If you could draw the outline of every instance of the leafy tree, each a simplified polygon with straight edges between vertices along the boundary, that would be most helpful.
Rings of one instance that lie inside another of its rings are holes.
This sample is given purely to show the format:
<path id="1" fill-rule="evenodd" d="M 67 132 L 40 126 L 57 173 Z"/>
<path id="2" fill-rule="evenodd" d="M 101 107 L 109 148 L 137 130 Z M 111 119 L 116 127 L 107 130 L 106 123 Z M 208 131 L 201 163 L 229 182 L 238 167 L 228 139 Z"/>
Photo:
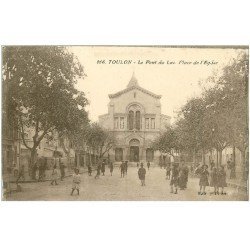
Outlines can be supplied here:
<path id="1" fill-rule="evenodd" d="M 198 98 L 193 98 L 187 101 L 187 103 L 183 106 L 179 112 L 178 117 L 176 124 L 176 133 L 178 134 L 179 142 L 183 148 L 186 152 L 193 153 L 194 161 L 196 161 L 196 155 L 198 151 L 202 151 L 203 159 L 203 164 L 205 157 L 204 158 L 205 152 L 208 147 L 208 140 L 207 135 L 205 129 L 205 116 L 204 118 L 205 110 L 205 103 L 203 97 L 196 97 Z"/>
<path id="2" fill-rule="evenodd" d="M 218 135 L 224 135 L 228 143 L 229 144 L 236 147 L 240 150 L 243 159 L 242 164 L 243 173 L 245 173 L 245 158 L 246 151 L 248 147 L 248 76 L 249 72 L 248 63 L 248 57 L 247 53 L 243 52 L 238 55 L 238 56 L 232 63 L 223 68 L 223 72 L 219 78 L 214 80 L 216 84 L 213 90 L 214 94 L 212 95 L 216 96 L 214 103 L 214 110 L 222 117 L 217 116 L 216 120 L 220 121 L 218 126 L 221 131 Z"/>
<path id="3" fill-rule="evenodd" d="M 198 98 L 193 98 L 187 102 L 179 112 L 179 118 L 176 124 L 176 132 L 178 133 L 178 137 L 184 149 L 192 149 L 195 151 L 202 150 L 204 156 L 205 151 L 215 148 L 219 155 L 219 160 L 218 164 L 221 165 L 222 153 L 223 149 L 230 145 L 238 148 L 242 154 L 242 159 L 245 159 L 245 155 L 248 145 L 248 108 L 247 104 L 248 90 L 248 58 L 246 53 L 242 53 L 230 64 L 224 67 L 222 74 L 219 76 L 215 74 L 208 78 L 206 82 L 213 82 L 213 86 L 203 92 L 202 96 Z M 243 168 L 245 168 L 245 161 L 243 161 Z"/>
<path id="4" fill-rule="evenodd" d="M 153 141 L 151 146 L 154 150 L 158 150 L 162 153 L 166 153 L 171 156 L 174 157 L 176 156 L 176 152 L 177 152 L 181 149 L 181 145 L 179 143 L 178 137 L 174 128 L 170 127 L 165 131 L 158 137 Z"/>
<path id="5" fill-rule="evenodd" d="M 3 47 L 3 62 L 2 66 L 3 76 L 3 80 L 8 86 L 8 106 L 13 117 L 17 117 L 20 133 L 24 146 L 30 150 L 31 156 L 30 166 L 33 166 L 35 159 L 37 148 L 44 136 L 55 130 L 60 131 L 76 131 L 80 125 L 88 120 L 86 111 L 84 109 L 87 102 L 83 92 L 78 91 L 75 86 L 79 78 L 84 77 L 84 73 L 83 68 L 76 57 L 64 47 L 56 46 L 42 46 L 36 47 L 27 46 L 23 47 Z M 32 132 L 33 144 L 28 144 L 25 137 L 25 133 L 26 129 Z"/>
<path id="6" fill-rule="evenodd" d="M 88 129 L 86 135 L 86 144 L 92 152 L 94 151 L 99 153 L 99 161 L 103 161 L 102 160 L 105 154 L 108 154 L 112 147 L 115 145 L 116 141 L 114 135 L 109 131 L 103 128 L 96 123 L 93 123 Z"/>

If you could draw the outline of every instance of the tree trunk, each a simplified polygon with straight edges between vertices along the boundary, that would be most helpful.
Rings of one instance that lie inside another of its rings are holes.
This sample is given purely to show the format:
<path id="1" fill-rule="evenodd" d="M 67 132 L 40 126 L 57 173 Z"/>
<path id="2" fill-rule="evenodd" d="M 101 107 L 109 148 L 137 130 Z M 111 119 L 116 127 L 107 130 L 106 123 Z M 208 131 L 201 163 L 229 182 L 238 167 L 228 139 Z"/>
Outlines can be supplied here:
<path id="1" fill-rule="evenodd" d="M 62 147 L 63 150 L 66 155 L 67 161 L 67 168 L 69 169 L 71 167 L 70 162 L 70 149 L 67 149 L 64 143 L 64 141 L 62 137 L 59 138 L 61 143 Z"/>
<path id="2" fill-rule="evenodd" d="M 218 149 L 216 149 L 216 165 L 217 169 L 219 165 L 218 153 Z"/>
<path id="3" fill-rule="evenodd" d="M 89 158 L 90 166 L 94 166 L 92 164 L 92 158 L 91 151 L 89 151 Z"/>
<path id="4" fill-rule="evenodd" d="M 203 166 L 205 163 L 205 151 L 206 150 L 202 149 L 202 160 Z"/>
<path id="5" fill-rule="evenodd" d="M 193 155 L 193 163 L 195 169 L 196 166 L 196 150 L 194 148 Z"/>
<path id="6" fill-rule="evenodd" d="M 68 153 L 64 153 L 66 154 L 67 162 L 67 169 L 69 170 L 71 168 L 70 163 L 70 154 Z"/>
<path id="7" fill-rule="evenodd" d="M 36 178 L 36 168 L 34 168 L 34 166 L 36 158 L 36 154 L 37 152 L 36 148 L 32 148 L 30 152 L 31 152 L 30 163 L 29 167 L 31 175 L 31 178 L 34 179 Z"/>
<path id="8" fill-rule="evenodd" d="M 219 158 L 218 156 L 219 159 L 218 165 L 219 164 L 218 166 L 221 167 L 222 161 L 222 150 L 218 150 Z"/>

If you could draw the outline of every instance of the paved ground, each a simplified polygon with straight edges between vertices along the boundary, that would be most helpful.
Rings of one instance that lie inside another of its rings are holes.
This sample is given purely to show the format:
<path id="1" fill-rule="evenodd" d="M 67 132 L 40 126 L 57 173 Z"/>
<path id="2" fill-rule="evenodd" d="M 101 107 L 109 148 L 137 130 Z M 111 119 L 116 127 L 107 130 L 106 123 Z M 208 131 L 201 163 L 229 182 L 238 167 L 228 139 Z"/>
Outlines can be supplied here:
<path id="1" fill-rule="evenodd" d="M 207 200 L 221 200 L 225 201 L 230 200 L 248 200 L 248 195 L 244 192 L 237 192 L 237 190 L 232 188 L 227 188 L 227 195 L 210 195 L 208 187 L 206 196 L 201 196 L 197 194 L 199 180 L 196 178 L 189 178 L 188 187 L 186 190 L 181 190 L 176 194 L 171 194 L 170 191 L 169 180 L 165 180 L 165 170 L 157 167 L 148 170 L 146 176 L 146 187 L 141 187 L 137 174 L 137 168 L 133 167 L 128 169 L 128 174 L 124 178 L 120 178 L 120 173 L 118 168 L 114 169 L 113 176 L 110 176 L 109 170 L 106 168 L 106 175 L 99 178 L 101 179 L 94 179 L 95 172 L 93 172 L 93 176 L 89 177 L 86 173 L 82 174 L 82 178 L 80 194 L 79 196 L 75 194 L 70 196 L 72 181 L 72 177 L 68 177 L 62 181 L 58 180 L 59 186 L 51 186 L 49 181 L 38 183 L 22 183 L 22 192 L 17 192 L 10 194 L 7 200 L 37 200 L 35 201 L 41 200 L 70 201 L 81 200 L 90 201 L 94 200 L 101 201 L 107 201 L 111 200 L 116 201 L 134 201 L 138 200 L 143 201 L 150 201 L 154 200 L 158 201 L 177 200 L 196 200 L 200 201 Z M 15 183 L 11 185 L 15 187 Z"/>

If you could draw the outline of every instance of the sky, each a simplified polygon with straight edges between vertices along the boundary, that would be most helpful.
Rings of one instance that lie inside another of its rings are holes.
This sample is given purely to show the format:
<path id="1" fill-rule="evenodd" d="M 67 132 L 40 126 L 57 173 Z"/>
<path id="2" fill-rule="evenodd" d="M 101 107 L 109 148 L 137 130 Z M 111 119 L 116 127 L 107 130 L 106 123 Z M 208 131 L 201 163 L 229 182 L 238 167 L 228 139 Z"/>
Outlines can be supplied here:
<path id="1" fill-rule="evenodd" d="M 107 113 L 107 106 L 109 102 L 108 94 L 112 94 L 125 89 L 130 80 L 133 73 L 134 72 L 140 86 L 156 94 L 162 95 L 161 101 L 162 109 L 162 114 L 168 115 L 172 117 L 171 121 L 174 121 L 175 113 L 189 98 L 200 95 L 202 91 L 199 81 L 204 80 L 208 77 L 215 71 L 221 72 L 221 69 L 233 59 L 231 58 L 236 58 L 241 49 L 223 48 L 174 48 L 152 47 L 130 47 L 74 46 L 69 48 L 78 58 L 82 65 L 87 76 L 79 81 L 77 88 L 84 92 L 90 103 L 86 108 L 92 121 L 98 121 L 98 116 Z M 127 64 L 113 63 L 113 60 L 132 60 L 132 64 Z M 96 62 L 99 60 L 105 60 L 105 64 Z M 205 61 L 212 62 L 209 66 Z M 138 64 L 139 59 L 144 64 Z M 159 64 L 161 60 L 165 64 Z M 156 65 L 152 63 L 156 61 Z M 112 60 L 111 64 L 109 60 Z"/>

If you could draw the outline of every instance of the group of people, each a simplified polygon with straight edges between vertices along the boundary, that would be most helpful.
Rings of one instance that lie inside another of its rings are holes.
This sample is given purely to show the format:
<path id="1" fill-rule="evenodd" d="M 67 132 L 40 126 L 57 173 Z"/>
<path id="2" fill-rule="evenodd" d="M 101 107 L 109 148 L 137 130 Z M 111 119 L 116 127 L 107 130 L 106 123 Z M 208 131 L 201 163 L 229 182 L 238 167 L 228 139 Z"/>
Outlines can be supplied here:
<path id="1" fill-rule="evenodd" d="M 76 190 L 79 196 L 80 192 L 80 187 L 81 179 L 80 172 L 78 168 L 75 168 L 72 177 L 72 189 L 71 194 L 72 196 L 75 190 Z M 59 173 L 56 164 L 53 167 L 53 169 L 51 175 L 51 185 L 58 185 L 57 180 L 58 182 L 59 177 Z M 62 164 L 60 164 L 60 172 L 61 179 L 62 181 L 65 176 L 64 165 Z"/>
<path id="2" fill-rule="evenodd" d="M 171 167 L 169 165 L 166 169 L 166 179 L 169 180 L 170 180 L 170 185 L 171 189 L 170 192 L 176 194 L 178 193 L 178 188 L 181 190 L 183 190 L 187 188 L 188 178 L 189 170 L 187 166 L 185 165 L 183 161 L 182 160 L 180 167 L 178 163 L 174 163 Z"/>
<path id="3" fill-rule="evenodd" d="M 141 186 L 145 186 L 145 182 L 146 170 L 142 162 L 140 164 L 138 161 L 137 165 L 138 171 L 138 176 L 141 182 Z M 102 162 L 98 164 L 95 179 L 99 178 L 101 174 L 101 171 L 103 176 L 105 175 L 105 167 L 106 163 L 104 159 Z M 128 169 L 128 161 L 122 161 L 120 165 L 120 177 L 123 178 L 127 175 Z M 110 161 L 109 160 L 108 165 L 110 171 L 110 175 L 112 176 L 114 167 L 112 161 Z M 150 162 L 147 162 L 147 165 L 149 171 L 150 166 Z M 89 176 L 91 176 L 91 172 L 88 170 L 89 174 Z M 139 167 L 140 165 L 140 169 Z"/>
<path id="4" fill-rule="evenodd" d="M 106 165 L 107 165 L 105 160 L 102 160 L 104 161 L 100 161 L 97 165 L 97 169 L 96 172 L 95 179 L 98 179 L 100 176 L 102 172 L 102 176 L 105 176 Z M 112 161 L 108 161 L 108 166 L 110 170 L 110 174 L 112 177 L 113 171 L 113 165 Z M 88 170 L 89 176 L 91 176 L 92 170 L 90 166 L 88 166 Z"/>
<path id="5" fill-rule="evenodd" d="M 78 196 L 80 192 L 80 186 L 81 180 L 79 170 L 77 167 L 74 171 L 74 172 L 72 180 L 72 189 L 71 194 L 72 196 L 76 189 Z M 140 167 L 138 170 L 138 176 L 141 182 L 141 186 L 145 186 L 145 182 L 146 170 L 143 165 L 143 163 L 140 163 Z M 104 159 L 102 162 L 98 164 L 97 171 L 95 178 L 99 178 L 101 172 L 102 172 L 104 176 L 105 171 L 105 167 L 106 163 Z M 128 165 L 128 161 L 123 161 L 120 166 L 121 176 L 121 178 L 124 178 L 125 175 L 127 175 Z M 109 164 L 110 173 L 112 177 L 113 169 L 113 162 L 111 161 L 109 161 L 108 166 Z M 53 171 L 52 174 L 52 183 L 55 182 L 57 186 L 56 178 L 53 178 Z M 89 165 L 88 168 L 88 172 L 91 177 L 92 168 L 90 173 L 89 169 Z M 147 164 L 148 170 L 150 166 L 150 162 L 148 162 Z M 56 167 L 52 170 L 56 172 Z"/>
<path id="6" fill-rule="evenodd" d="M 214 165 L 212 168 L 210 173 L 209 173 L 207 165 L 202 165 L 200 168 L 196 169 L 195 174 L 199 175 L 200 178 L 199 183 L 200 189 L 198 193 L 200 195 L 206 195 L 206 187 L 209 186 L 214 188 L 214 190 L 213 194 L 217 195 L 221 194 L 222 195 L 227 194 L 224 192 L 224 188 L 227 186 L 226 179 L 226 173 L 223 166 L 221 166 L 218 168 L 217 169 Z"/>

